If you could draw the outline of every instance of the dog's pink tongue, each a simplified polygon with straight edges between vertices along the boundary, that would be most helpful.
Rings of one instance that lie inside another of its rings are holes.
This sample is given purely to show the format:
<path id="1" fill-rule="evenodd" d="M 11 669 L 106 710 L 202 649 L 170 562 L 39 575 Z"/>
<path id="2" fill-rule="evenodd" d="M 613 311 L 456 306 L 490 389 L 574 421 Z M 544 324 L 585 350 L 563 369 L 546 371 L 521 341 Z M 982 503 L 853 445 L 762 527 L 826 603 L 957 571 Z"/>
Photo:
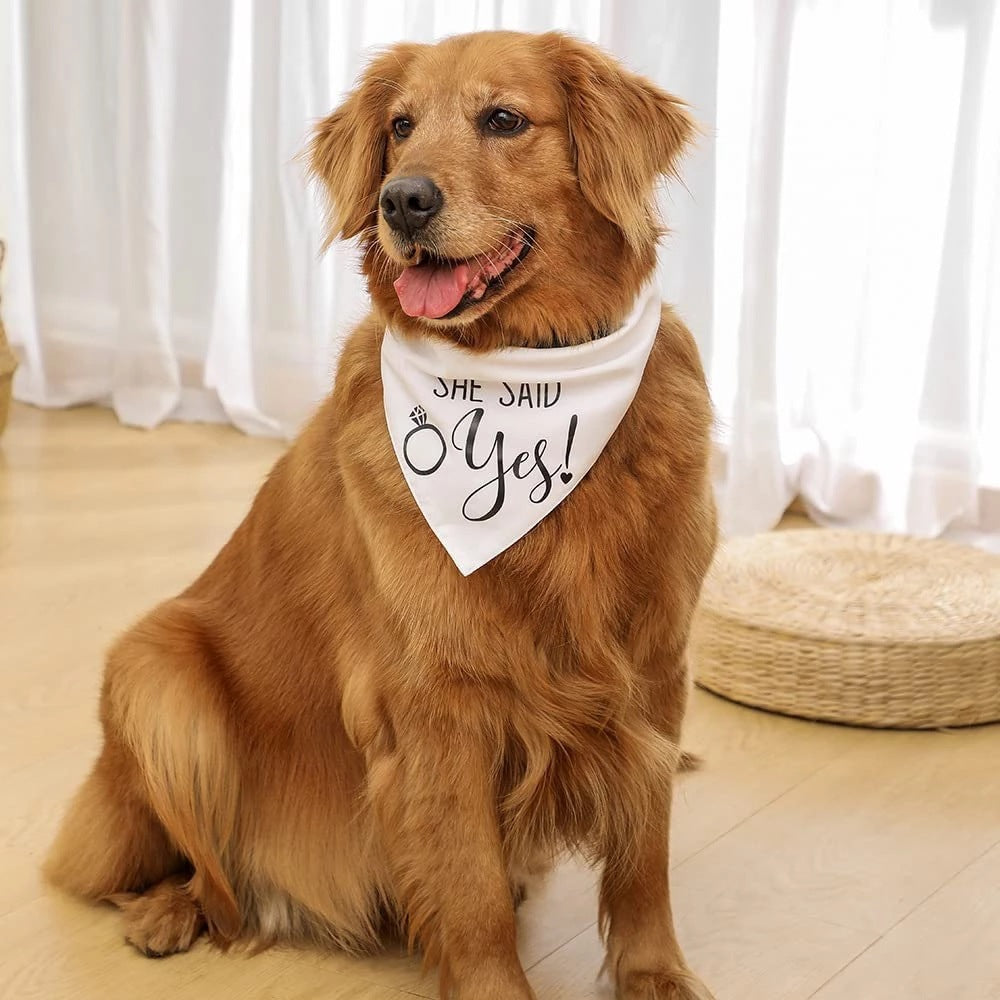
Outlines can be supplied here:
<path id="1" fill-rule="evenodd" d="M 453 265 L 430 262 L 405 268 L 394 284 L 400 304 L 407 315 L 417 317 L 441 318 L 451 312 L 459 303 L 468 289 L 471 270 L 465 262 Z"/>

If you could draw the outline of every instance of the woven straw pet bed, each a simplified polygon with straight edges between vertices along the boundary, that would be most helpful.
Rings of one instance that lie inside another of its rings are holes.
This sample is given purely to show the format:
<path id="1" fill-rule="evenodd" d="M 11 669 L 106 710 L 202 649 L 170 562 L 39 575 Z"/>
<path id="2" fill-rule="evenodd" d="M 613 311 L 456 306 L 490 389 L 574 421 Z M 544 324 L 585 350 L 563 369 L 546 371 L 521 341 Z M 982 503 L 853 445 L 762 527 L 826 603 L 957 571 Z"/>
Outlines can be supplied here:
<path id="1" fill-rule="evenodd" d="M 692 634 L 692 649 L 697 682 L 709 690 L 741 703 L 800 717 L 876 727 L 932 728 L 983 723 L 1000 719 L 1000 559 L 977 550 L 939 541 L 841 531 L 799 530 L 732 540 L 720 553 L 708 577 Z"/>

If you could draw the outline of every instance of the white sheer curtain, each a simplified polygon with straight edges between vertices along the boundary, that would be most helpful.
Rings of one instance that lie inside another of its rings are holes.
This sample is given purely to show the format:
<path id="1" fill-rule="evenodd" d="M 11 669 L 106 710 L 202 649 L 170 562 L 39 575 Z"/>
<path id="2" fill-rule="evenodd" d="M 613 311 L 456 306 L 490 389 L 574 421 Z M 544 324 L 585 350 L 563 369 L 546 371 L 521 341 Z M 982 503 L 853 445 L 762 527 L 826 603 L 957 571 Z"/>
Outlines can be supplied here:
<path id="1" fill-rule="evenodd" d="M 862 2 L 775 0 L 758 4 L 725 4 L 720 35 L 713 339 L 708 355 L 713 393 L 723 421 L 721 438 L 728 465 L 721 499 L 730 530 L 751 530 L 772 523 L 796 491 L 819 520 L 881 530 L 958 535 L 1000 549 L 1000 20 L 997 0 L 866 0 Z"/>
<path id="2" fill-rule="evenodd" d="M 252 433 L 291 434 L 330 384 L 340 342 L 366 306 L 351 247 L 338 247 L 320 261 L 319 211 L 295 159 L 312 121 L 338 102 L 372 46 L 405 37 L 423 40 L 478 28 L 566 29 L 599 42 L 692 103 L 708 134 L 686 167 L 685 184 L 663 192 L 673 234 L 662 254 L 663 285 L 700 340 L 719 414 L 720 496 L 727 528 L 743 532 L 773 525 L 796 492 L 822 520 L 884 530 L 963 534 L 996 545 L 1000 530 L 1000 27 L 996 0 L 379 0 L 350 4 L 329 0 L 0 0 L 0 232 L 10 246 L 4 318 L 23 362 L 15 383 L 18 398 L 43 405 L 109 401 L 123 421 L 147 427 L 169 418 L 229 420 Z"/>

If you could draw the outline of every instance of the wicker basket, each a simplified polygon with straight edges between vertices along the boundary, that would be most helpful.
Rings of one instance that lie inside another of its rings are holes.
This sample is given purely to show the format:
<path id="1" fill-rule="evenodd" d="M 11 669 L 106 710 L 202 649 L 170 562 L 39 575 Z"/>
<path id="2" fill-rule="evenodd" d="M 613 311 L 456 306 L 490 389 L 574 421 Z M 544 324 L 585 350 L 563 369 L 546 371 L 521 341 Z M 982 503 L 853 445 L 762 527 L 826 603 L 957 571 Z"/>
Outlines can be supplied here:
<path id="1" fill-rule="evenodd" d="M 17 365 L 16 360 L 8 345 L 2 319 L 2 314 L 0 314 L 0 435 L 4 431 L 8 419 L 12 390 L 13 376 Z M 5 244 L 0 240 L 0 279 L 2 279 L 2 272 L 6 251 Z M 2 305 L 2 296 L 0 296 L 0 305 Z"/>
<path id="2" fill-rule="evenodd" d="M 960 545 L 907 537 L 818 530 L 775 533 L 731 541 L 719 555 L 708 577 L 691 639 L 698 684 L 716 693 L 745 704 L 806 718 L 885 728 L 933 728 L 990 722 L 1000 719 L 1000 558 Z"/>

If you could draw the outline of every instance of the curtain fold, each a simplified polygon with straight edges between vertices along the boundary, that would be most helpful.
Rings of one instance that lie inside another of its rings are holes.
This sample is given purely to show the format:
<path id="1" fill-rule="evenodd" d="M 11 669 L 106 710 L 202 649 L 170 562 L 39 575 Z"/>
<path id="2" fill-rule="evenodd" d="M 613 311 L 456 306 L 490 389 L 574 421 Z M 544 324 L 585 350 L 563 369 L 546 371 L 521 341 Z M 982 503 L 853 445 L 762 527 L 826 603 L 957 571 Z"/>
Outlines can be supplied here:
<path id="1" fill-rule="evenodd" d="M 660 200 L 671 231 L 661 253 L 662 285 L 699 340 L 718 413 L 719 495 L 726 530 L 743 533 L 772 526 L 797 492 L 822 522 L 882 530 L 953 535 L 1000 548 L 1000 31 L 996 0 L 664 0 L 372 0 L 360 5 L 321 0 L 0 0 L 0 233 L 9 243 L 5 320 L 21 360 L 15 395 L 42 406 L 104 401 L 127 423 L 149 428 L 166 419 L 228 420 L 251 434 L 291 435 L 330 386 L 342 340 L 366 309 L 353 248 L 338 246 L 319 258 L 321 212 L 298 159 L 312 123 L 340 101 L 373 46 L 487 28 L 565 29 L 602 44 L 691 104 L 706 133 L 685 167 L 685 183 L 664 188 Z"/>
<path id="2" fill-rule="evenodd" d="M 111 375 L 111 403 L 123 422 L 152 427 L 170 415 L 178 403 L 180 383 L 171 340 L 171 275 L 174 250 L 169 212 L 171 152 L 174 143 L 177 48 L 177 24 L 162 4 L 138 2 L 123 5 L 118 60 L 117 170 L 119 190 L 118 263 L 118 314 Z"/>

